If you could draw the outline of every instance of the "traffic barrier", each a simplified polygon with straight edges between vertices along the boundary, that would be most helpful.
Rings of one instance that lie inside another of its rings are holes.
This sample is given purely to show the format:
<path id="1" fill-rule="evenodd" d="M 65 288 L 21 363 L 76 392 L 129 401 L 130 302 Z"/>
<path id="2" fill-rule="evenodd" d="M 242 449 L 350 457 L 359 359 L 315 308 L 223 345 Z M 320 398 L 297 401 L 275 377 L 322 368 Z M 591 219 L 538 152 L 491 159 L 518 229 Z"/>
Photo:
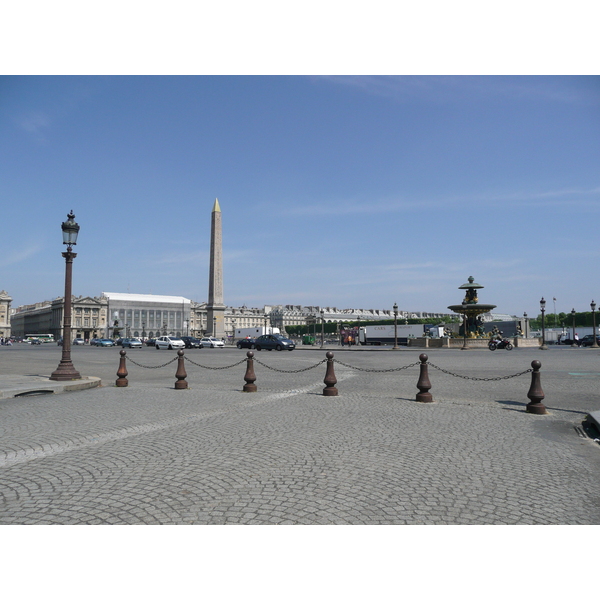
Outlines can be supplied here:
<path id="1" fill-rule="evenodd" d="M 546 408 L 542 402 L 544 400 L 545 396 L 541 386 L 541 374 L 540 376 L 541 361 L 535 360 L 531 362 L 532 370 L 532 375 L 530 388 L 527 396 L 530 400 L 530 403 L 526 406 L 526 410 L 528 413 L 542 415 L 548 414 Z"/>
<path id="2" fill-rule="evenodd" d="M 118 378 L 116 381 L 116 387 L 128 387 L 128 382 L 127 377 L 128 373 L 126 367 L 126 354 L 125 350 L 120 350 L 120 358 L 119 367 L 117 373 Z"/>
<path id="3" fill-rule="evenodd" d="M 334 352 L 326 352 L 327 361 L 326 374 L 324 380 L 326 386 L 323 390 L 323 396 L 338 396 L 338 391 L 336 387 L 334 387 L 337 382 L 335 375 L 334 368 Z"/>
<path id="4" fill-rule="evenodd" d="M 254 370 L 253 360 L 254 352 L 248 350 L 247 355 L 247 363 L 245 377 L 244 375 L 245 384 L 243 387 L 243 392 L 257 392 L 257 387 L 254 382 L 256 381 L 256 376 Z"/>
<path id="5" fill-rule="evenodd" d="M 177 353 L 178 357 L 178 366 L 177 370 L 176 375 L 177 380 L 174 387 L 176 389 L 188 389 L 188 384 L 185 380 L 187 376 L 184 365 L 184 351 L 179 349 Z"/>
<path id="6" fill-rule="evenodd" d="M 428 392 L 432 388 L 429 378 L 427 365 L 428 355 L 424 353 L 419 356 L 420 362 L 420 375 L 416 386 L 419 390 L 416 396 L 417 402 L 429 403 L 433 402 L 432 394 Z"/>
<path id="7" fill-rule="evenodd" d="M 419 365 L 420 370 L 417 385 L 419 391 L 416 395 L 416 401 L 423 403 L 434 403 L 433 397 L 429 390 L 432 386 L 429 376 L 428 366 L 449 375 L 472 381 L 498 381 L 518 377 L 527 373 L 532 373 L 531 384 L 527 396 L 530 401 L 526 407 L 526 412 L 533 414 L 542 415 L 548 414 L 546 408 L 542 402 L 545 396 L 541 387 L 540 362 L 536 360 L 531 363 L 532 368 L 515 374 L 505 376 L 486 378 L 473 377 L 454 373 L 439 367 L 428 361 L 428 354 L 421 354 L 418 362 L 400 367 L 385 369 L 373 369 L 357 367 L 342 362 L 338 360 L 338 364 L 354 370 L 373 373 L 385 373 L 398 372 Z M 187 374 L 185 369 L 184 360 L 202 368 L 212 370 L 225 370 L 246 363 L 244 392 L 257 392 L 257 387 L 255 383 L 257 379 L 254 368 L 254 362 L 277 373 L 295 374 L 313 369 L 326 362 L 326 371 L 324 381 L 323 396 L 338 396 L 339 392 L 336 386 L 337 382 L 334 365 L 335 361 L 334 352 L 327 352 L 325 359 L 302 369 L 286 370 L 275 368 L 256 359 L 252 351 L 247 352 L 246 358 L 231 365 L 220 367 L 211 367 L 197 363 L 186 357 L 183 350 L 179 350 L 176 357 L 162 365 L 150 366 L 140 364 L 129 357 L 130 362 L 140 367 L 151 369 L 162 368 L 178 360 L 175 389 L 188 389 Z M 125 349 L 121 350 L 119 368 L 117 372 L 118 378 L 116 382 L 116 387 L 128 387 Z"/>

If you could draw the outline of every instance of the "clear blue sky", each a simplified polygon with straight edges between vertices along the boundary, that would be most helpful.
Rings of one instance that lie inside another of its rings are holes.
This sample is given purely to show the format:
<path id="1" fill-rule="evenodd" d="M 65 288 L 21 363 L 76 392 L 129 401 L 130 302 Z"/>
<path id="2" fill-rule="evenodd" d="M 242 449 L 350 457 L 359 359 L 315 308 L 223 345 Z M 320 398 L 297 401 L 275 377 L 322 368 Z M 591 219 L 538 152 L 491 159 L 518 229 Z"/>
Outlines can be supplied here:
<path id="1" fill-rule="evenodd" d="M 540 298 L 557 298 L 557 311 L 588 310 L 593 297 L 600 305 L 600 284 L 596 268 L 600 251 L 600 78 L 595 76 L 168 76 L 164 77 L 106 76 L 0 77 L 0 195 L 2 199 L 2 234 L 0 238 L 0 287 L 13 297 L 13 307 L 63 295 L 64 277 L 60 224 L 72 208 L 81 227 L 74 269 L 74 294 L 97 295 L 104 291 L 182 295 L 197 301 L 207 300 L 210 215 L 216 197 L 222 207 L 225 300 L 228 305 L 313 304 L 350 308 L 390 308 L 396 301 L 402 310 L 442 311 L 463 299 L 458 288 L 471 274 L 483 286 L 479 301 L 496 304 L 498 312 L 538 314 Z"/>

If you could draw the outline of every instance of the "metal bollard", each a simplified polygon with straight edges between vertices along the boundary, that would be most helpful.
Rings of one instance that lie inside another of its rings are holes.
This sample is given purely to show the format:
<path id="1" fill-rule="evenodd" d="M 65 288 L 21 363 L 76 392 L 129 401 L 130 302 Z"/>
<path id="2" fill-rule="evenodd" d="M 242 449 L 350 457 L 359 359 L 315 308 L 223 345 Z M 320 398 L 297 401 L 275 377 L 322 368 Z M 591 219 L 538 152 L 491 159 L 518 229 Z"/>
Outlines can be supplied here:
<path id="1" fill-rule="evenodd" d="M 420 375 L 417 383 L 417 387 L 420 391 L 416 396 L 417 401 L 425 403 L 429 403 L 433 402 L 433 398 L 429 390 L 432 387 L 429 379 L 427 363 L 428 355 L 423 353 L 419 357 L 421 362 L 420 367 Z"/>
<path id="2" fill-rule="evenodd" d="M 539 371 L 541 367 L 541 362 L 535 359 L 531 364 L 533 370 L 530 388 L 527 396 L 530 400 L 530 403 L 526 407 L 526 412 L 539 415 L 549 414 L 548 413 L 545 406 L 541 401 L 546 397 L 541 386 L 541 375 Z"/>
<path id="3" fill-rule="evenodd" d="M 125 350 L 121 350 L 120 353 L 121 359 L 120 357 L 119 367 L 117 373 L 118 378 L 116 381 L 116 387 L 128 387 L 128 382 L 127 378 L 128 372 L 126 368 L 126 354 Z"/>
<path id="4" fill-rule="evenodd" d="M 243 392 L 257 392 L 257 386 L 253 383 L 257 380 L 254 372 L 253 361 L 254 352 L 248 350 L 247 355 L 247 365 L 246 372 L 244 378 L 246 383 L 243 387 Z"/>
<path id="5" fill-rule="evenodd" d="M 334 387 L 337 382 L 334 371 L 334 359 L 333 361 L 334 353 L 330 351 L 326 353 L 327 361 L 326 376 L 325 374 L 324 382 L 326 386 L 323 390 L 323 396 L 338 396 L 338 390 Z"/>
<path id="6" fill-rule="evenodd" d="M 177 380 L 174 387 L 176 389 L 187 389 L 189 384 L 185 380 L 187 376 L 184 365 L 184 351 L 180 349 L 177 353 L 178 357 L 178 366 L 177 370 L 176 375 Z"/>

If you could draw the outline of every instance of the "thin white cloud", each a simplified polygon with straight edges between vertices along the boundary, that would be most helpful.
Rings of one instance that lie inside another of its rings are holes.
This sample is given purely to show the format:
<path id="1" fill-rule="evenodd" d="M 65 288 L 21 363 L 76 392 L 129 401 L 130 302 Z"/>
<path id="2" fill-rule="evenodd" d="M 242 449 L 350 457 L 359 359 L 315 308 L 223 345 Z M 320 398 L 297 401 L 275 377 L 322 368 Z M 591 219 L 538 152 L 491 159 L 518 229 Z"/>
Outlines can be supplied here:
<path id="1" fill-rule="evenodd" d="M 543 100 L 564 103 L 591 104 L 600 104 L 600 88 L 582 90 L 573 84 L 575 77 L 565 76 L 455 76 L 451 75 L 431 76 L 322 76 L 314 79 L 325 80 L 334 84 L 354 87 L 372 95 L 377 95 L 403 101 L 418 99 L 438 104 L 446 102 L 492 98 L 500 98 L 539 101 Z"/>
<path id="2" fill-rule="evenodd" d="M 551 206 L 588 207 L 600 210 L 600 186 L 589 189 L 568 189 L 548 190 L 533 192 L 518 191 L 512 192 L 497 192 L 487 191 L 477 194 L 419 199 L 392 198 L 378 199 L 328 201 L 318 204 L 304 204 L 300 202 L 294 205 L 283 209 L 281 214 L 295 217 L 300 216 L 351 215 L 393 213 L 399 213 L 432 208 L 456 208 L 462 206 L 480 205 L 484 202 L 501 202 L 505 204 L 513 203 L 521 207 L 525 205 L 534 206 Z"/>
<path id="3" fill-rule="evenodd" d="M 3 267 L 27 261 L 30 258 L 38 253 L 41 249 L 41 245 L 32 245 L 26 248 L 20 248 L 17 252 L 4 256 L 0 261 L 0 266 L 4 266 Z"/>
<path id="4" fill-rule="evenodd" d="M 26 115 L 23 115 L 14 119 L 16 125 L 22 129 L 35 139 L 38 143 L 42 143 L 46 141 L 45 132 L 51 125 L 51 120 L 45 113 L 39 112 L 33 112 Z"/>

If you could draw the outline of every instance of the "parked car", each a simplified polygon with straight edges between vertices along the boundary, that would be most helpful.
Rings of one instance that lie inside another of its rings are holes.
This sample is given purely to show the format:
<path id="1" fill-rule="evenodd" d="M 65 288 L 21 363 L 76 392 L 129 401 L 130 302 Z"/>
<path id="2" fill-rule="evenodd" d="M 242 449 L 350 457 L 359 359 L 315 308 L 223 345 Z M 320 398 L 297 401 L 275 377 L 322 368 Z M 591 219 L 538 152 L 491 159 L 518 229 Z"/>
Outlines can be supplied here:
<path id="1" fill-rule="evenodd" d="M 206 337 L 202 338 L 200 343 L 203 348 L 206 347 L 224 347 L 224 342 L 213 337 Z"/>
<path id="2" fill-rule="evenodd" d="M 32 339 L 30 342 L 31 345 L 40 345 L 42 344 L 41 340 L 36 338 L 37 339 Z"/>
<path id="3" fill-rule="evenodd" d="M 82 338 L 75 338 L 73 341 L 73 345 L 84 345 L 85 342 L 84 341 Z"/>
<path id="4" fill-rule="evenodd" d="M 121 344 L 123 348 L 127 347 L 132 348 L 142 348 L 142 342 L 137 338 L 123 338 Z"/>
<path id="5" fill-rule="evenodd" d="M 255 341 L 257 341 L 253 338 L 245 338 L 247 339 L 238 340 L 236 344 L 237 348 L 240 349 L 244 348 L 255 349 Z"/>
<path id="6" fill-rule="evenodd" d="M 258 351 L 265 349 L 270 350 L 275 349 L 280 351 L 285 349 L 291 351 L 295 348 L 295 344 L 293 341 L 278 334 L 270 334 L 266 335 L 263 335 L 257 338 L 255 342 L 255 346 Z"/>
<path id="7" fill-rule="evenodd" d="M 194 337 L 188 336 L 183 336 L 180 338 L 184 341 L 186 349 L 187 348 L 201 348 L 200 341 L 200 340 Z"/>
<path id="8" fill-rule="evenodd" d="M 181 349 L 185 348 L 185 344 L 182 339 L 178 337 L 168 336 L 161 336 L 155 340 L 155 345 L 156 349 L 164 348 L 169 349 Z"/>
<path id="9" fill-rule="evenodd" d="M 586 335 L 581 339 L 580 344 L 581 346 L 588 347 L 593 345 L 594 338 L 593 334 L 588 334 L 590 335 Z M 599 346 L 600 344 L 600 336 L 596 336 L 596 341 Z"/>
<path id="10" fill-rule="evenodd" d="M 154 347 L 156 344 L 156 339 L 152 338 L 151 339 L 147 339 L 145 342 L 146 346 L 149 346 Z"/>
<path id="11" fill-rule="evenodd" d="M 111 347 L 115 346 L 115 342 L 113 340 L 109 339 L 96 339 L 94 344 L 98 347 Z"/>

